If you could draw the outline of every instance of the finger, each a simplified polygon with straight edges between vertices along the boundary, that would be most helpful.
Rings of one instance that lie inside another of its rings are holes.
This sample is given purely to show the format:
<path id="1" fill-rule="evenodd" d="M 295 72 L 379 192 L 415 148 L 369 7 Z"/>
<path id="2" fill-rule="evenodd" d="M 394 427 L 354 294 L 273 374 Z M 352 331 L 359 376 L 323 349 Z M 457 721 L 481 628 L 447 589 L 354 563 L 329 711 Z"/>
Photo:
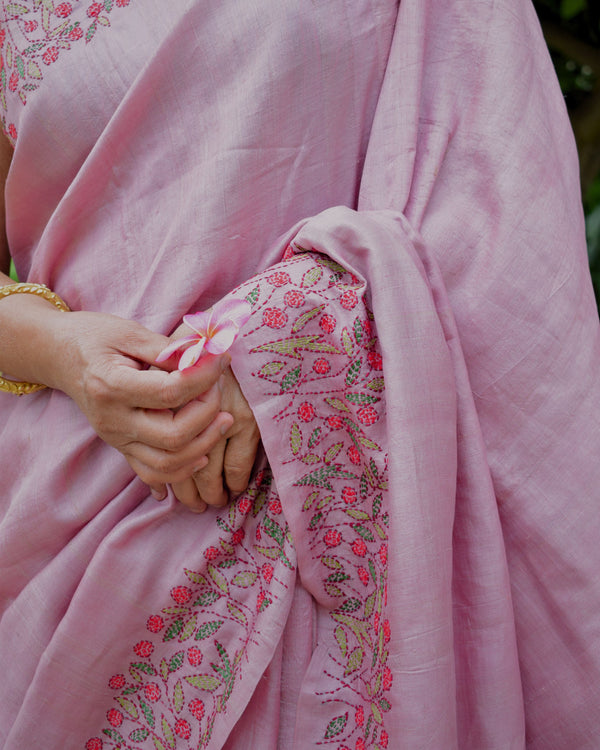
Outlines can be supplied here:
<path id="1" fill-rule="evenodd" d="M 229 360 L 229 354 L 219 356 L 205 355 L 196 366 L 183 371 L 175 370 L 171 372 L 165 372 L 159 369 L 139 370 L 134 367 L 123 365 L 117 369 L 115 379 L 111 386 L 110 396 L 113 400 L 119 400 L 137 407 L 157 410 L 178 408 L 208 391 L 218 380 L 223 369 L 227 367 Z"/>
<path id="2" fill-rule="evenodd" d="M 201 513 L 205 511 L 207 507 L 206 503 L 200 498 L 194 479 L 191 477 L 181 482 L 173 483 L 171 486 L 173 493 L 178 500 L 192 511 L 197 513 Z"/>
<path id="3" fill-rule="evenodd" d="M 167 496 L 167 490 L 165 485 L 150 486 L 151 495 L 159 502 L 164 500 Z"/>
<path id="4" fill-rule="evenodd" d="M 157 491 L 156 500 L 164 500 L 164 497 L 157 496 L 163 494 L 157 489 L 167 484 L 171 485 L 183 482 L 192 476 L 194 472 L 204 467 L 208 462 L 208 456 L 202 457 L 197 463 L 195 467 L 189 466 L 185 466 L 177 470 L 166 472 L 160 470 L 141 461 L 134 455 L 129 455 L 125 454 L 126 459 L 131 467 L 141 480 L 151 488 L 151 494 L 154 496 L 153 490 Z"/>
<path id="5" fill-rule="evenodd" d="M 207 465 L 201 470 L 194 473 L 193 478 L 197 488 L 200 498 L 209 505 L 216 506 L 221 506 L 227 503 L 228 499 L 228 495 L 223 484 L 223 462 L 227 441 L 223 438 L 213 449 L 209 455 Z"/>
<path id="6" fill-rule="evenodd" d="M 253 429 L 250 434 L 246 431 L 240 431 L 228 439 L 223 462 L 225 483 L 230 491 L 234 493 L 241 493 L 247 488 L 251 474 L 260 440 L 260 436 L 257 429 Z"/>

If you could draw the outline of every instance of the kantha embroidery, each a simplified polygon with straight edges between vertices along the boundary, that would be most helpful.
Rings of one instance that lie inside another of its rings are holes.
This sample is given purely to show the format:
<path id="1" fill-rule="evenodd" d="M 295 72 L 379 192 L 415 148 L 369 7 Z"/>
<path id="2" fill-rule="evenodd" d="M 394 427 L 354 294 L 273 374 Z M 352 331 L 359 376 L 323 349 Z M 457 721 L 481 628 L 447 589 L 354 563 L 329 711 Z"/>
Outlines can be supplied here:
<path id="1" fill-rule="evenodd" d="M 131 0 L 104 0 L 100 3 L 87 0 L 73 0 L 55 3 L 51 0 L 21 0 L 13 3 L 0 0 L 0 112 L 4 129 L 14 143 L 18 135 L 15 123 L 7 121 L 7 96 L 16 96 L 25 105 L 28 96 L 39 87 L 44 75 L 44 68 L 56 62 L 63 51 L 71 49 L 73 43 L 89 43 L 100 26 L 110 26 L 110 14 L 116 7 L 127 7 Z"/>
<path id="2" fill-rule="evenodd" d="M 274 429 L 285 436 L 283 466 L 293 471 L 294 503 L 302 508 L 303 552 L 318 562 L 320 574 L 307 584 L 313 596 L 330 614 L 337 648 L 324 659 L 321 687 L 317 695 L 330 714 L 317 743 L 341 750 L 387 748 L 389 739 L 385 726 L 393 675 L 387 663 L 391 628 L 386 616 L 388 549 L 388 457 L 375 438 L 386 411 L 381 357 L 373 318 L 364 301 L 365 285 L 338 264 L 317 253 L 286 253 L 287 261 L 239 287 L 233 294 L 246 296 L 253 313 L 242 334 L 255 364 L 251 375 L 261 381 L 263 397 L 276 407 L 273 413 Z M 139 746 L 165 748 L 209 746 L 215 722 L 227 712 L 227 703 L 242 675 L 249 643 L 259 636 L 261 613 L 276 600 L 276 584 L 282 570 L 295 567 L 295 552 L 283 505 L 268 471 L 262 472 L 244 495 L 215 521 L 223 532 L 218 545 L 204 548 L 205 567 L 200 571 L 185 570 L 185 578 L 170 590 L 171 605 L 149 616 L 146 626 L 149 635 L 133 646 L 135 658 L 123 673 L 111 676 L 109 686 L 117 692 L 114 705 L 107 711 L 103 737 L 90 738 L 85 750 Z M 162 641 L 159 658 L 152 659 L 157 645 Z M 225 628 L 238 638 L 222 638 Z"/>

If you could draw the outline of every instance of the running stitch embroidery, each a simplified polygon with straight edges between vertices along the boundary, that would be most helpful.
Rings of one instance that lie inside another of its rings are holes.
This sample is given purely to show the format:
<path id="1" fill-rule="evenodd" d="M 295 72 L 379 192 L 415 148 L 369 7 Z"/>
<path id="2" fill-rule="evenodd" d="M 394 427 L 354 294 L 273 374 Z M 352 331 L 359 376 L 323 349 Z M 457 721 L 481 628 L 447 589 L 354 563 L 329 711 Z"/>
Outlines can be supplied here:
<path id="1" fill-rule="evenodd" d="M 26 105 L 28 95 L 38 88 L 43 78 L 43 69 L 57 61 L 62 51 L 71 49 L 72 44 L 84 41 L 89 44 L 100 26 L 110 27 L 110 13 L 117 7 L 127 7 L 131 0 L 104 0 L 100 3 L 87 0 L 73 0 L 56 3 L 51 0 L 21 0 L 13 3 L 0 0 L 0 103 L 2 122 L 5 131 L 14 143 L 18 134 L 14 123 L 7 121 L 7 96 L 16 96 Z"/>
<path id="2" fill-rule="evenodd" d="M 319 253 L 308 254 L 299 247 L 300 255 L 288 249 L 285 263 L 242 285 L 233 294 L 245 293 L 254 310 L 242 336 L 260 342 L 249 350 L 258 363 L 252 375 L 264 382 L 263 397 L 279 402 L 274 421 L 287 431 L 288 456 L 284 463 L 295 467 L 295 486 L 304 489 L 303 511 L 310 549 L 321 566 L 321 580 L 314 597 L 330 610 L 338 652 L 329 654 L 323 666 L 323 688 L 317 696 L 332 709 L 317 744 L 341 750 L 384 750 L 390 741 L 385 725 L 393 676 L 387 662 L 391 628 L 385 614 L 387 603 L 387 455 L 368 432 L 385 414 L 384 383 L 373 318 L 361 297 L 365 286 L 342 267 Z M 107 712 L 103 737 L 89 738 L 85 749 L 151 747 L 161 750 L 180 747 L 208 748 L 216 719 L 226 713 L 228 701 L 241 675 L 249 644 L 260 632 L 260 614 L 274 602 L 284 571 L 296 567 L 291 534 L 269 470 L 260 472 L 250 489 L 215 520 L 223 533 L 217 546 L 208 546 L 202 553 L 208 565 L 201 571 L 184 570 L 185 578 L 169 592 L 172 603 L 147 619 L 148 636 L 133 646 L 134 657 L 125 673 L 110 676 L 109 687 L 115 691 L 115 704 Z M 234 626 L 239 634 L 238 645 L 230 638 L 228 651 L 219 638 L 221 629 Z M 158 641 L 174 644 L 170 652 L 162 647 L 160 660 L 152 659 Z M 235 597 L 240 590 L 252 593 L 253 608 Z"/>

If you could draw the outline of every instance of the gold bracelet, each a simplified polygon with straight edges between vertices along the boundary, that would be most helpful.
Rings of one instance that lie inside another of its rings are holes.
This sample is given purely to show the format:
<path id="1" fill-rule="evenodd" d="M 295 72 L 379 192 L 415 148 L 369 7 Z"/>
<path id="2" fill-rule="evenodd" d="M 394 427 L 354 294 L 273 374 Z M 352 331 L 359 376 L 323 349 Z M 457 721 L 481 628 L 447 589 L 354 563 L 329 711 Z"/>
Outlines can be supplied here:
<path id="1" fill-rule="evenodd" d="M 48 301 L 61 311 L 70 311 L 68 305 L 56 294 L 43 284 L 27 283 L 16 283 L 0 287 L 0 299 L 7 297 L 13 294 L 18 294 L 22 293 L 33 294 Z M 0 391 L 4 391 L 17 395 L 22 395 L 32 393 L 46 388 L 47 386 L 40 384 L 9 380 L 0 375 Z"/>

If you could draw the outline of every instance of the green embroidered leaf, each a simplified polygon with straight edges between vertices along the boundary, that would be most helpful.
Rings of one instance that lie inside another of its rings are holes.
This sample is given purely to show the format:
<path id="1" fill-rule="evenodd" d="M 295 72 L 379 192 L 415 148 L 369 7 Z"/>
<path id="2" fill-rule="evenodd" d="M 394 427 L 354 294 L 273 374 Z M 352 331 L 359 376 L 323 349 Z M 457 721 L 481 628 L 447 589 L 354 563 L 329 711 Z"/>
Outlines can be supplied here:
<path id="1" fill-rule="evenodd" d="M 220 539 L 219 544 L 221 548 L 225 554 L 230 555 L 234 554 L 235 548 L 229 543 L 222 539 Z M 224 561 L 220 561 L 217 565 L 218 568 L 228 568 L 231 564 L 231 559 Z"/>
<path id="2" fill-rule="evenodd" d="M 174 621 L 163 637 L 164 642 L 171 640 L 180 634 L 184 627 L 184 622 L 182 618 L 178 620 Z"/>
<path id="3" fill-rule="evenodd" d="M 163 658 L 160 665 L 159 670 L 163 680 L 166 680 L 168 676 L 169 672 L 167 660 Z"/>
<path id="4" fill-rule="evenodd" d="M 391 704 L 385 698 L 381 698 L 383 699 L 380 699 L 379 704 L 380 708 L 385 712 L 389 711 L 391 708 Z"/>
<path id="5" fill-rule="evenodd" d="M 213 590 L 209 590 L 200 595 L 200 597 L 190 606 L 195 607 L 204 607 L 209 605 L 215 602 L 221 595 L 217 592 Z"/>
<path id="6" fill-rule="evenodd" d="M 378 377 L 366 384 L 366 387 L 377 392 L 384 390 L 385 386 L 383 377 Z"/>
<path id="7" fill-rule="evenodd" d="M 375 403 L 381 400 L 380 398 L 375 396 L 371 396 L 367 394 L 359 393 L 345 393 L 345 398 L 352 403 L 358 405 L 362 405 Z"/>
<path id="8" fill-rule="evenodd" d="M 108 17 L 104 16 L 98 16 L 97 20 L 100 25 L 105 26 L 111 26 L 110 21 Z"/>
<path id="9" fill-rule="evenodd" d="M 335 261 L 328 257 L 323 255 L 317 255 L 314 259 L 318 264 L 330 268 L 335 273 L 342 274 L 346 274 L 347 272 L 345 268 Z"/>
<path id="10" fill-rule="evenodd" d="M 137 719 L 139 715 L 136 705 L 130 700 L 124 697 L 117 697 L 116 700 L 121 705 L 125 712 L 129 714 L 133 719 Z"/>
<path id="11" fill-rule="evenodd" d="M 376 592 L 372 592 L 367 598 L 365 602 L 364 614 L 365 618 L 369 618 L 373 611 L 375 605 L 376 597 Z"/>
<path id="12" fill-rule="evenodd" d="M 332 463 L 338 455 L 343 447 L 344 443 L 342 442 L 338 442 L 331 446 L 326 452 L 324 458 L 324 462 L 328 465 Z"/>
<path id="13" fill-rule="evenodd" d="M 17 55 L 15 59 L 15 62 L 18 73 L 21 78 L 25 78 L 25 69 L 23 60 L 21 56 Z"/>
<path id="14" fill-rule="evenodd" d="M 345 326 L 342 331 L 342 343 L 344 350 L 349 357 L 352 357 L 354 352 L 354 344 L 350 335 L 347 328 Z"/>
<path id="15" fill-rule="evenodd" d="M 129 738 L 130 741 L 136 743 L 140 743 L 146 740 L 150 733 L 146 728 L 142 728 L 134 730 L 130 733 Z"/>
<path id="16" fill-rule="evenodd" d="M 260 287 L 256 286 L 245 298 L 245 299 L 251 306 L 255 305 L 259 297 L 260 291 Z"/>
<path id="17" fill-rule="evenodd" d="M 371 708 L 372 714 L 375 720 L 378 724 L 382 724 L 383 722 L 383 717 L 379 708 L 376 703 L 372 703 Z"/>
<path id="18" fill-rule="evenodd" d="M 268 597 L 265 597 L 262 602 L 258 610 L 259 613 L 263 612 L 272 602 Z"/>
<path id="19" fill-rule="evenodd" d="M 345 658 L 347 651 L 347 637 L 345 632 L 342 626 L 337 626 L 334 633 L 337 642 L 343 657 Z"/>
<path id="20" fill-rule="evenodd" d="M 301 282 L 301 286 L 306 287 L 314 286 L 321 278 L 323 274 L 323 270 L 319 266 L 315 266 L 307 271 L 304 275 Z"/>
<path id="21" fill-rule="evenodd" d="M 325 734 L 325 739 L 330 739 L 342 733 L 347 723 L 348 717 L 348 713 L 347 713 L 333 719 L 328 725 Z"/>
<path id="22" fill-rule="evenodd" d="M 112 10 L 113 4 L 113 0 L 104 0 L 104 6 L 106 11 L 109 12 Z"/>
<path id="23" fill-rule="evenodd" d="M 350 576 L 345 573 L 341 572 L 336 572 L 328 575 L 327 581 L 334 583 L 340 583 L 350 578 Z"/>
<path id="24" fill-rule="evenodd" d="M 187 607 L 177 606 L 179 607 L 168 607 L 161 610 L 162 614 L 171 615 L 189 614 L 189 608 Z"/>
<path id="25" fill-rule="evenodd" d="M 205 690 L 211 692 L 213 692 L 219 688 L 222 682 L 218 677 L 208 674 L 199 674 L 184 677 L 185 681 L 192 686 L 200 690 Z"/>
<path id="26" fill-rule="evenodd" d="M 263 527 L 268 535 L 272 538 L 278 543 L 280 547 L 284 547 L 284 543 L 285 535 L 283 529 L 274 521 L 270 517 L 265 517 L 263 523 Z"/>
<path id="27" fill-rule="evenodd" d="M 188 569 L 184 569 L 185 574 L 192 583 L 197 584 L 206 584 L 207 582 L 205 577 L 201 573 L 193 571 Z"/>
<path id="28" fill-rule="evenodd" d="M 24 14 L 29 12 L 29 10 L 26 6 L 14 3 L 10 3 L 6 5 L 6 13 L 9 15 L 19 15 Z"/>
<path id="29" fill-rule="evenodd" d="M 368 560 L 368 565 L 372 579 L 374 583 L 377 583 L 377 576 L 374 564 L 372 560 Z"/>
<path id="30" fill-rule="evenodd" d="M 235 575 L 232 580 L 232 583 L 237 586 L 243 588 L 248 588 L 252 586 L 256 581 L 257 577 L 257 573 L 253 571 L 247 570 L 248 571 L 243 571 Z"/>
<path id="31" fill-rule="evenodd" d="M 313 465 L 317 463 L 320 463 L 321 459 L 318 455 L 310 453 L 304 456 L 300 459 L 303 463 L 309 465 Z"/>
<path id="32" fill-rule="evenodd" d="M 387 533 L 383 527 L 378 523 L 374 522 L 373 526 L 375 530 L 378 535 L 382 540 L 386 540 L 387 538 Z"/>
<path id="33" fill-rule="evenodd" d="M 89 43 L 95 34 L 97 28 L 97 24 L 95 20 L 90 26 L 87 31 L 85 39 L 86 39 L 86 43 Z"/>
<path id="34" fill-rule="evenodd" d="M 376 518 L 379 514 L 381 508 L 382 502 L 382 495 L 380 494 L 374 498 L 372 507 L 373 509 L 373 517 Z"/>
<path id="35" fill-rule="evenodd" d="M 140 706 L 145 717 L 146 721 L 151 728 L 155 728 L 155 718 L 153 712 L 151 708 L 144 700 L 140 699 Z"/>
<path id="36" fill-rule="evenodd" d="M 172 729 L 164 716 L 161 719 L 161 723 L 163 735 L 169 747 L 175 748 L 175 736 Z"/>
<path id="37" fill-rule="evenodd" d="M 344 676 L 348 677 L 347 676 L 359 669 L 362 665 L 364 658 L 364 651 L 361 647 L 357 647 L 352 651 L 348 657 L 346 668 L 344 672 Z"/>
<path id="38" fill-rule="evenodd" d="M 272 362 L 268 363 L 262 367 L 258 374 L 261 377 L 271 377 L 277 375 L 285 366 L 285 362 L 277 361 Z"/>
<path id="39" fill-rule="evenodd" d="M 221 626 L 223 624 L 223 620 L 217 620 L 209 622 L 202 625 L 198 630 L 195 637 L 196 640 L 203 640 L 207 638 L 217 631 Z"/>
<path id="40" fill-rule="evenodd" d="M 381 451 L 380 446 L 374 441 L 361 434 L 357 434 L 356 439 L 362 446 L 374 450 Z"/>
<path id="41" fill-rule="evenodd" d="M 370 626 L 368 622 L 363 619 L 359 619 L 350 615 L 344 613 L 338 610 L 331 613 L 331 617 L 337 622 L 344 625 L 352 631 L 358 640 L 362 642 L 366 637 L 367 632 Z"/>
<path id="42" fill-rule="evenodd" d="M 361 498 L 365 498 L 368 492 L 368 486 L 367 479 L 365 473 L 363 473 L 360 479 L 359 488 Z"/>
<path id="43" fill-rule="evenodd" d="M 223 574 L 219 570 L 215 565 L 209 564 L 207 569 L 210 577 L 218 588 L 225 593 L 228 593 L 229 588 L 227 580 Z"/>
<path id="44" fill-rule="evenodd" d="M 315 444 L 317 441 L 321 433 L 321 427 L 317 427 L 312 433 L 309 439 L 308 444 L 309 449 L 312 449 Z"/>
<path id="45" fill-rule="evenodd" d="M 312 518 L 308 526 L 309 530 L 312 530 L 316 528 L 323 517 L 323 513 L 321 512 L 317 512 Z"/>
<path id="46" fill-rule="evenodd" d="M 334 498 L 332 495 L 327 495 L 320 499 L 318 503 L 315 505 L 316 509 L 320 509 L 324 507 L 332 502 Z"/>
<path id="47" fill-rule="evenodd" d="M 308 510 L 315 500 L 319 495 L 319 491 L 312 491 L 308 496 L 305 501 L 303 505 L 303 509 L 304 511 Z"/>
<path id="48" fill-rule="evenodd" d="M 340 411 L 349 412 L 350 410 L 342 400 L 338 398 L 334 397 L 329 397 L 325 399 L 326 403 L 333 408 Z"/>
<path id="49" fill-rule="evenodd" d="M 181 651 L 174 655 L 171 659 L 169 663 L 168 668 L 169 673 L 172 673 L 176 671 L 181 668 L 184 662 L 185 656 L 185 652 Z"/>
<path id="50" fill-rule="evenodd" d="M 363 327 L 361 321 L 359 317 L 357 317 L 354 322 L 354 335 L 356 342 L 360 345 L 364 335 Z"/>
<path id="51" fill-rule="evenodd" d="M 304 476 L 294 484 L 297 486 L 304 486 L 309 485 L 321 487 L 333 491 L 333 487 L 328 479 L 352 479 L 356 480 L 358 477 L 352 473 L 341 469 L 339 465 L 321 466 L 316 470 Z"/>
<path id="52" fill-rule="evenodd" d="M 347 515 L 354 519 L 358 521 L 362 521 L 367 520 L 370 518 L 366 512 L 356 508 L 350 508 L 345 511 Z"/>
<path id="53" fill-rule="evenodd" d="M 341 605 L 340 610 L 344 612 L 353 612 L 357 610 L 361 607 L 361 600 L 354 598 L 349 598 Z"/>
<path id="54" fill-rule="evenodd" d="M 261 554 L 266 557 L 273 560 L 279 559 L 281 551 L 280 547 L 272 547 L 256 546 L 256 550 Z"/>
<path id="55" fill-rule="evenodd" d="M 326 556 L 321 557 L 321 562 L 327 567 L 333 570 L 339 570 L 343 568 L 342 563 L 334 557 Z"/>
<path id="56" fill-rule="evenodd" d="M 248 623 L 247 622 L 247 617 L 243 610 L 231 601 L 227 601 L 227 608 L 231 615 L 236 619 L 244 624 Z"/>
<path id="57" fill-rule="evenodd" d="M 337 348 L 324 340 L 321 334 L 305 334 L 307 335 L 290 337 L 285 339 L 268 342 L 252 349 L 250 353 L 261 352 L 270 352 L 291 357 L 299 360 L 303 358 L 301 351 L 304 350 L 323 353 L 338 354 L 342 353 Z"/>
<path id="58" fill-rule="evenodd" d="M 326 303 L 313 308 L 299 316 L 292 326 L 291 331 L 292 333 L 296 333 L 300 331 L 308 322 L 320 314 L 326 306 Z"/>
<path id="59" fill-rule="evenodd" d="M 143 662 L 137 662 L 131 664 L 130 668 L 130 672 L 133 670 L 137 670 L 149 675 L 155 675 L 156 671 L 153 665 Z"/>
<path id="60" fill-rule="evenodd" d="M 173 703 L 176 713 L 180 713 L 184 705 L 185 700 L 183 688 L 181 679 L 176 682 L 173 694 Z"/>
<path id="61" fill-rule="evenodd" d="M 300 377 L 301 371 L 301 365 L 298 366 L 286 374 L 282 380 L 280 385 L 281 393 L 288 391 L 296 385 Z"/>
<path id="62" fill-rule="evenodd" d="M 302 434 L 298 424 L 294 423 L 290 430 L 290 445 L 293 455 L 297 455 L 301 449 L 302 445 Z"/>
<path id="63" fill-rule="evenodd" d="M 362 359 L 359 359 L 352 363 L 348 370 L 346 377 L 346 385 L 351 386 L 357 379 L 361 369 L 362 365 Z"/>
<path id="64" fill-rule="evenodd" d="M 365 541 L 369 542 L 376 541 L 374 536 L 368 527 L 357 523 L 358 524 L 352 524 L 352 527 L 356 533 L 360 535 Z"/>
<path id="65" fill-rule="evenodd" d="M 125 741 L 123 737 L 114 729 L 102 729 L 103 733 L 110 738 L 119 745 L 124 745 Z"/>

